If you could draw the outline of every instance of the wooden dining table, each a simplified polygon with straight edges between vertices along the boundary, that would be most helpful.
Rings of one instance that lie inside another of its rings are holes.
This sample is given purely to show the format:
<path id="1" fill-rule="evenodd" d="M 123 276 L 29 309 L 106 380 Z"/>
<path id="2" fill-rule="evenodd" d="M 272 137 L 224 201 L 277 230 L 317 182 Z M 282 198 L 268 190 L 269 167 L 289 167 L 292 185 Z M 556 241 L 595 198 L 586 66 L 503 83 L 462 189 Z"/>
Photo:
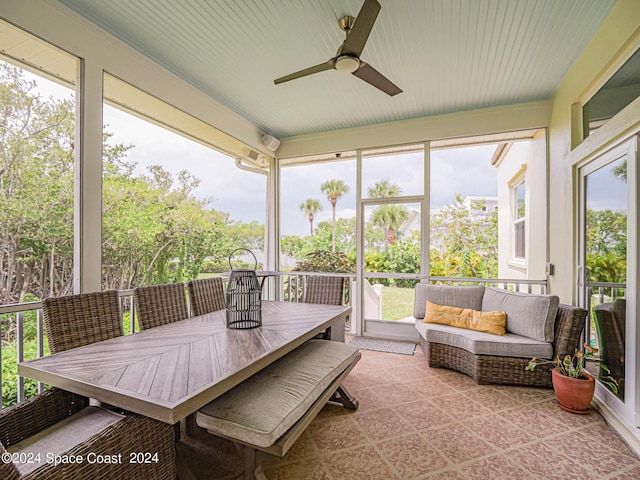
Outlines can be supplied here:
<path id="1" fill-rule="evenodd" d="M 110 339 L 37 359 L 18 363 L 19 375 L 95 399 L 108 404 L 171 424 L 175 424 L 257 372 L 345 318 L 351 311 L 350 307 L 330 305 L 264 301 L 262 307 L 262 326 L 251 329 L 227 329 L 225 309 L 146 330 L 135 334 Z"/>

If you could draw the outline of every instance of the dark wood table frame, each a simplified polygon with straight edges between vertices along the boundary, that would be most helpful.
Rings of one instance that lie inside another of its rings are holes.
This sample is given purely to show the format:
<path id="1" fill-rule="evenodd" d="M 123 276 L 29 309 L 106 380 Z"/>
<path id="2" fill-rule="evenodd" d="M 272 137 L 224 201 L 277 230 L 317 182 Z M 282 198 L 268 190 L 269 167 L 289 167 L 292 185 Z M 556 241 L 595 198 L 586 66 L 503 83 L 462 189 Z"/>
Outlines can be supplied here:
<path id="1" fill-rule="evenodd" d="M 261 327 L 245 330 L 227 329 L 224 310 L 81 347 L 19 364 L 18 374 L 171 424 L 175 424 L 268 365 L 328 328 L 335 322 L 346 318 L 351 311 L 351 307 L 313 304 L 264 301 Z"/>

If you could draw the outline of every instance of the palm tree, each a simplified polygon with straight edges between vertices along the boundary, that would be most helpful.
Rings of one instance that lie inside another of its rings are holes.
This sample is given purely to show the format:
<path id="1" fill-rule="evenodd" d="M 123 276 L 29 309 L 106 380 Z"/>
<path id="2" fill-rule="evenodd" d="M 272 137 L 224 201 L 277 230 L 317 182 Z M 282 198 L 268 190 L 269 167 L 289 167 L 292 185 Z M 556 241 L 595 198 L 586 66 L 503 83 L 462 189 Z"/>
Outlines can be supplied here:
<path id="1" fill-rule="evenodd" d="M 311 237 L 314 234 L 313 227 L 314 214 L 323 209 L 320 201 L 315 199 L 310 198 L 300 204 L 299 208 L 308 218 L 310 223 L 310 227 Z"/>
<path id="2" fill-rule="evenodd" d="M 373 212 L 371 218 L 372 223 L 384 229 L 385 233 L 385 238 L 389 244 L 392 247 L 397 243 L 397 230 L 408 217 L 409 213 L 406 207 L 402 205 L 382 205 Z"/>
<path id="3" fill-rule="evenodd" d="M 388 179 L 384 179 L 368 187 L 368 193 L 370 198 L 385 198 L 398 196 L 403 190 L 396 184 L 391 183 Z"/>
<path id="4" fill-rule="evenodd" d="M 327 197 L 332 206 L 332 251 L 335 251 L 336 223 L 336 208 L 337 200 L 349 191 L 349 186 L 345 184 L 342 180 L 335 179 L 331 179 L 322 183 L 320 187 L 322 191 Z"/>
<path id="5" fill-rule="evenodd" d="M 622 164 L 618 165 L 614 167 L 613 172 L 614 176 L 618 177 L 625 183 L 627 183 L 627 159 L 625 158 Z"/>
<path id="6" fill-rule="evenodd" d="M 382 205 L 372 213 L 371 220 L 373 224 L 384 229 L 386 242 L 392 247 L 397 243 L 397 230 L 400 226 L 409 216 L 407 208 L 402 205 Z M 398 185 L 390 182 L 389 179 L 384 179 L 368 187 L 369 198 L 387 198 L 399 195 L 402 191 Z"/>

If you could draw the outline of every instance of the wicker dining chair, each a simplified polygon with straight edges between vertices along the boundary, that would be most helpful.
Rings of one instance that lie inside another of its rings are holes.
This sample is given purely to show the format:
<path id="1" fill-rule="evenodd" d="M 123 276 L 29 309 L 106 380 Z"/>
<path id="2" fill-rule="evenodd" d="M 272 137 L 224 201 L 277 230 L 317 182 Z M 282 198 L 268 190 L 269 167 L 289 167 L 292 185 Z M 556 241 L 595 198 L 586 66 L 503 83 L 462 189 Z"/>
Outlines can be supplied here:
<path id="1" fill-rule="evenodd" d="M 614 303 L 603 303 L 595 306 L 593 310 L 594 316 L 594 324 L 598 340 L 599 354 L 601 363 L 599 371 L 599 377 L 603 377 L 612 376 L 618 383 L 619 391 L 620 395 L 624 395 L 625 379 L 625 330 L 624 320 L 620 311 L 619 305 L 614 305 Z"/>
<path id="2" fill-rule="evenodd" d="M 4 456 L 0 466 L 0 478 L 11 480 L 23 479 L 36 480 L 77 480 L 91 478 L 128 479 L 132 478 L 159 479 L 174 479 L 176 474 L 174 440 L 174 428 L 170 425 L 140 415 L 114 411 L 100 406 L 91 405 L 88 398 L 57 388 L 51 388 L 27 400 L 0 411 L 0 454 L 7 451 L 14 456 L 9 462 Z M 123 335 L 117 291 L 107 291 L 43 299 L 43 317 L 52 354 Z M 130 462 L 137 452 L 158 452 L 158 461 L 150 464 Z M 82 458 L 82 463 L 52 462 L 54 456 Z M 116 463 L 90 462 L 91 458 L 121 459 Z"/>
<path id="3" fill-rule="evenodd" d="M 141 330 L 144 330 L 186 319 L 189 316 L 186 301 L 186 296 L 183 282 L 182 283 L 168 284 L 144 287 L 139 287 L 134 289 L 134 299 L 137 316 Z"/>
<path id="4" fill-rule="evenodd" d="M 218 277 L 213 278 L 201 279 L 187 282 L 187 288 L 192 315 L 195 316 L 203 315 L 207 313 L 217 311 L 225 308 L 225 293 L 222 279 Z"/>
<path id="5" fill-rule="evenodd" d="M 308 303 L 342 305 L 344 297 L 344 278 L 335 276 L 307 276 L 303 297 L 303 302 Z"/>
<path id="6" fill-rule="evenodd" d="M 307 277 L 302 299 L 303 303 L 308 303 L 338 305 L 343 305 L 344 299 L 344 292 L 345 278 L 336 276 L 311 276 Z M 345 342 L 345 328 L 343 320 L 339 320 L 331 326 L 328 334 L 331 340 Z"/>
<path id="7" fill-rule="evenodd" d="M 174 437 L 172 426 L 146 417 L 132 414 L 123 415 L 90 405 L 87 398 L 56 388 L 52 388 L 25 401 L 0 410 L 0 479 L 7 480 L 78 480 L 96 479 L 127 480 L 136 478 L 150 480 L 174 480 L 176 476 Z M 139 451 L 157 453 L 158 462 L 142 463 L 131 463 L 138 458 Z M 82 463 L 54 462 L 53 458 L 82 458 Z M 92 459 L 114 459 L 116 463 L 91 462 Z M 9 459 L 3 454 L 9 452 L 14 457 Z"/>
<path id="8" fill-rule="evenodd" d="M 43 301 L 43 316 L 51 353 L 55 353 L 124 335 L 117 290 L 99 292 L 48 298 Z"/>

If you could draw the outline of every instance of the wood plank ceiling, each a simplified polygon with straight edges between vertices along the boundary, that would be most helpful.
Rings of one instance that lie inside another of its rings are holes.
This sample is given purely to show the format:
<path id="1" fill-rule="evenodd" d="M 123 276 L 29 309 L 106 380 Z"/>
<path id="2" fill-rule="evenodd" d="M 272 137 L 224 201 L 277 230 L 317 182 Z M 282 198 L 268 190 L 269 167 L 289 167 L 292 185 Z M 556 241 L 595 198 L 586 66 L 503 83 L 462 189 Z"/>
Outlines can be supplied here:
<path id="1" fill-rule="evenodd" d="M 361 57 L 403 89 L 403 93 L 391 98 L 353 76 L 329 71 L 274 86 L 276 78 L 325 61 L 334 56 L 344 37 L 337 20 L 344 15 L 357 15 L 363 0 L 111 0 L 103 3 L 92 0 L 58 0 L 148 56 L 269 133 L 280 138 L 487 107 L 550 99 L 563 77 L 614 6 L 616 0 L 379 0 L 383 6 Z"/>

